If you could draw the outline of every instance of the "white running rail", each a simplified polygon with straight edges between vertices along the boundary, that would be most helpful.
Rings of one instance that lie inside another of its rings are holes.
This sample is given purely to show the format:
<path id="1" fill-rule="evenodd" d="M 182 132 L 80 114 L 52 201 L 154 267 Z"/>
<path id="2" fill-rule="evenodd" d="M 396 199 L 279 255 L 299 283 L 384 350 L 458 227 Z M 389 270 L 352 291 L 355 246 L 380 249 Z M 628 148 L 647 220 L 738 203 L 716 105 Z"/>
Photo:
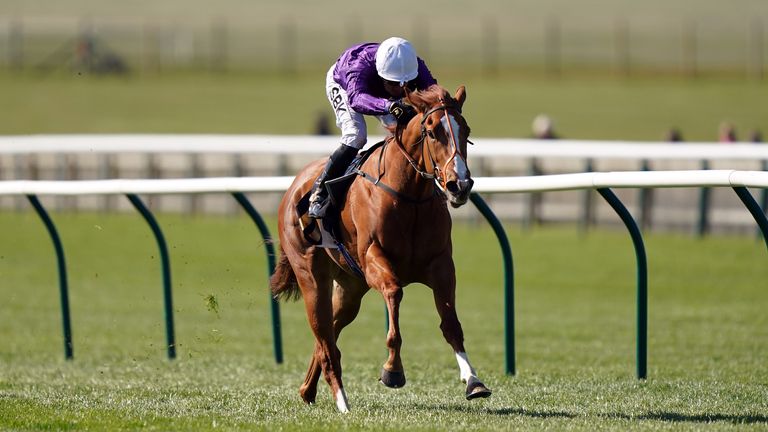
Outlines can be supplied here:
<path id="1" fill-rule="evenodd" d="M 291 154 L 328 155 L 338 144 L 338 138 L 333 136 L 293 135 L 150 135 L 136 134 L 114 135 L 34 135 L 0 136 L 0 155 L 19 155 L 45 153 L 59 154 L 170 153 Z M 502 157 L 576 159 L 673 160 L 768 160 L 768 145 L 751 143 L 711 143 L 695 142 L 673 143 L 616 141 L 553 140 L 491 138 L 473 138 L 475 145 L 470 148 L 470 157 Z M 382 136 L 369 136 L 369 145 L 379 141 Z"/>
<path id="2" fill-rule="evenodd" d="M 768 172 L 728 170 L 692 170 L 688 171 L 641 171 L 597 172 L 538 176 L 476 177 L 473 192 L 486 193 L 512 193 L 607 188 L 659 188 L 682 187 L 745 187 L 768 188 Z M 135 179 L 58 181 L 36 180 L 18 180 L 0 181 L 0 195 L 84 195 L 107 194 L 170 194 L 236 192 L 284 192 L 295 178 L 290 176 L 272 177 L 228 177 L 177 179 Z"/>

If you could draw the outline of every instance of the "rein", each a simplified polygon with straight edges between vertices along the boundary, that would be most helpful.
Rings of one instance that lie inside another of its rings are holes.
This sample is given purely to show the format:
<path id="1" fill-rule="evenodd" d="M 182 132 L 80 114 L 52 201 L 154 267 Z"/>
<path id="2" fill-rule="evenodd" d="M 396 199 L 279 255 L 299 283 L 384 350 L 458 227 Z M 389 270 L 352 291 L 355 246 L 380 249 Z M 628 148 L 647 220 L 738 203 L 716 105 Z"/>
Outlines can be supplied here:
<path id="1" fill-rule="evenodd" d="M 430 197 L 422 199 L 415 199 L 403 194 L 381 181 L 383 174 L 381 167 L 384 154 L 385 154 L 386 146 L 390 144 L 393 139 L 397 142 L 400 149 L 404 151 L 399 140 L 392 136 L 390 139 L 386 140 L 380 150 L 377 162 L 378 177 L 375 177 L 365 172 L 358 168 L 354 171 L 362 177 L 391 195 L 408 203 L 415 204 L 421 204 L 430 201 L 440 194 L 437 188 L 434 189 L 434 193 Z M 412 166 L 417 169 L 417 172 L 423 172 L 411 163 Z M 404 153 L 410 162 L 411 160 L 406 153 Z"/>
<path id="2" fill-rule="evenodd" d="M 412 158 L 405 149 L 400 139 L 395 139 L 399 149 L 406 159 L 416 172 L 424 178 L 441 181 L 441 171 L 438 167 L 428 143 L 425 146 L 425 141 L 428 135 L 425 123 L 431 114 L 441 110 L 446 111 L 449 109 L 455 109 L 460 113 L 459 109 L 447 105 L 441 100 L 441 105 L 436 106 L 425 112 L 422 117 L 421 124 L 421 130 L 420 139 L 413 144 L 422 144 L 423 153 L 426 153 L 425 161 L 428 158 L 435 170 L 431 173 L 421 169 L 417 161 Z M 455 141 L 452 126 L 448 121 L 448 131 L 450 134 L 450 139 L 454 150 L 450 158 L 446 162 L 445 167 L 458 153 L 458 145 Z"/>
<path id="3" fill-rule="evenodd" d="M 447 159 L 445 165 L 442 170 L 438 167 L 438 163 L 433 156 L 433 152 L 428 142 L 426 142 L 428 134 L 425 123 L 431 114 L 441 110 L 446 111 L 450 109 L 455 109 L 460 113 L 459 109 L 447 105 L 441 100 L 441 104 L 432 108 L 424 113 L 421 120 L 421 130 L 420 139 L 415 142 L 414 145 L 422 144 L 422 151 L 425 156 L 424 159 L 429 161 L 433 167 L 433 172 L 429 172 L 425 169 L 422 169 L 417 161 L 411 157 L 405 148 L 400 138 L 402 135 L 403 130 L 399 127 L 394 136 L 387 140 L 381 150 L 378 160 L 378 170 L 379 174 L 378 179 L 372 176 L 359 169 L 356 170 L 359 175 L 397 198 L 409 203 L 418 204 L 430 201 L 436 197 L 443 195 L 442 188 L 439 183 L 442 178 L 442 171 L 447 170 L 447 166 L 457 155 L 461 157 L 458 149 L 458 145 L 455 141 L 455 137 L 451 122 L 447 121 L 447 130 L 453 150 L 451 157 Z M 433 180 L 436 187 L 434 192 L 430 197 L 422 199 L 415 199 L 402 194 L 381 181 L 382 174 L 381 165 L 386 146 L 394 140 L 398 148 L 412 168 L 422 177 L 426 179 Z"/>
<path id="4" fill-rule="evenodd" d="M 428 202 L 441 195 L 439 189 L 435 188 L 433 193 L 430 197 L 422 199 L 415 199 L 401 193 L 384 183 L 380 181 L 380 178 L 376 178 L 358 169 L 357 174 L 375 185 L 391 195 L 405 202 L 412 204 L 420 204 Z"/>

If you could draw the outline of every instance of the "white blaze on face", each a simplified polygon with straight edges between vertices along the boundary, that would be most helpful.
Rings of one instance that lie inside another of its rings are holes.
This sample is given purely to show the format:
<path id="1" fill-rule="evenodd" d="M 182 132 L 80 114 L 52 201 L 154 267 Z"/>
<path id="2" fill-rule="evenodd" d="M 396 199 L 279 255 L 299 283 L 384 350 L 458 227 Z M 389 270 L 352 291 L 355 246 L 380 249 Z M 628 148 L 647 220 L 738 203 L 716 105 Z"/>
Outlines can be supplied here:
<path id="1" fill-rule="evenodd" d="M 440 119 L 446 134 L 452 134 L 452 140 L 451 144 L 454 148 L 455 153 L 454 156 L 454 162 L 457 175 L 459 180 L 468 180 L 468 168 L 465 161 L 459 152 L 458 145 L 459 145 L 460 127 L 454 116 L 450 114 L 447 114 Z"/>

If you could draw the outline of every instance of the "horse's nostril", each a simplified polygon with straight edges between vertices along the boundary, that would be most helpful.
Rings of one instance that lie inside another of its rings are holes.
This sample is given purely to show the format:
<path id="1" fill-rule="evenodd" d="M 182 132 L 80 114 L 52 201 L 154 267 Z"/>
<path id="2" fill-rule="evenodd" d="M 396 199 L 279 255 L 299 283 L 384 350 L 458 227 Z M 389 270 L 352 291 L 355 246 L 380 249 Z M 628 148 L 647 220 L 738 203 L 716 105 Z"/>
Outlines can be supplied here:
<path id="1" fill-rule="evenodd" d="M 453 194 L 454 194 L 458 193 L 460 189 L 456 181 L 450 181 L 446 183 L 446 187 L 447 191 Z"/>

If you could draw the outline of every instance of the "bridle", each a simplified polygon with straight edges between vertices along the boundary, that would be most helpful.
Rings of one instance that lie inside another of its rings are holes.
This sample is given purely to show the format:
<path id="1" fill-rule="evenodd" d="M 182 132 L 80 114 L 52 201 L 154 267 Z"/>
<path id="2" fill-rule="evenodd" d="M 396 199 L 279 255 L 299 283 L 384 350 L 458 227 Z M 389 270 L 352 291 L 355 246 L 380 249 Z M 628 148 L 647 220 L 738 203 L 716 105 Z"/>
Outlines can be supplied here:
<path id="1" fill-rule="evenodd" d="M 405 148 L 400 138 L 395 134 L 392 138 L 396 143 L 401 152 L 414 170 L 425 179 L 433 179 L 437 183 L 438 187 L 442 188 L 441 183 L 444 183 L 444 173 L 447 169 L 448 164 L 458 156 L 466 166 L 466 156 L 461 154 L 457 140 L 452 119 L 447 116 L 448 111 L 452 110 L 461 115 L 460 108 L 446 104 L 443 99 L 439 99 L 440 105 L 433 107 L 424 113 L 421 120 L 421 130 L 420 139 L 415 142 L 414 145 L 422 144 L 422 151 L 425 161 L 429 161 L 433 168 L 432 172 L 422 169 L 417 161 L 412 158 Z M 427 129 L 426 121 L 429 119 L 430 115 L 438 111 L 444 111 L 445 115 L 441 117 L 440 121 L 445 126 L 452 152 L 450 156 L 446 161 L 441 170 L 434 156 L 434 151 L 429 141 L 435 142 L 437 139 L 432 129 Z"/>
<path id="2" fill-rule="evenodd" d="M 420 138 L 412 145 L 421 145 L 423 159 L 433 166 L 431 173 L 426 167 L 422 168 L 418 162 L 408 153 L 401 140 L 405 127 L 398 124 L 396 132 L 384 142 L 384 146 L 379 153 L 378 168 L 378 177 L 371 176 L 360 169 L 356 170 L 357 174 L 401 200 L 415 204 L 419 204 L 430 201 L 438 196 L 443 196 L 445 192 L 443 185 L 445 181 L 444 174 L 449 163 L 457 157 L 465 167 L 466 165 L 466 156 L 461 154 L 458 143 L 458 138 L 454 131 L 454 125 L 452 119 L 447 115 L 448 111 L 453 110 L 461 116 L 461 111 L 459 107 L 446 104 L 444 100 L 440 99 L 440 105 L 435 106 L 423 113 L 421 121 L 421 129 Z M 433 180 L 436 187 L 435 192 L 428 197 L 421 199 L 416 199 L 407 196 L 380 181 L 384 173 L 381 168 L 386 146 L 394 142 L 413 169 L 423 178 Z M 432 129 L 427 128 L 426 122 L 430 115 L 438 111 L 443 111 L 447 114 L 442 116 L 440 121 L 445 127 L 452 149 L 451 155 L 446 161 L 441 171 L 438 163 L 435 159 L 431 141 L 435 143 L 437 139 Z M 466 141 L 471 144 L 471 140 Z"/>

